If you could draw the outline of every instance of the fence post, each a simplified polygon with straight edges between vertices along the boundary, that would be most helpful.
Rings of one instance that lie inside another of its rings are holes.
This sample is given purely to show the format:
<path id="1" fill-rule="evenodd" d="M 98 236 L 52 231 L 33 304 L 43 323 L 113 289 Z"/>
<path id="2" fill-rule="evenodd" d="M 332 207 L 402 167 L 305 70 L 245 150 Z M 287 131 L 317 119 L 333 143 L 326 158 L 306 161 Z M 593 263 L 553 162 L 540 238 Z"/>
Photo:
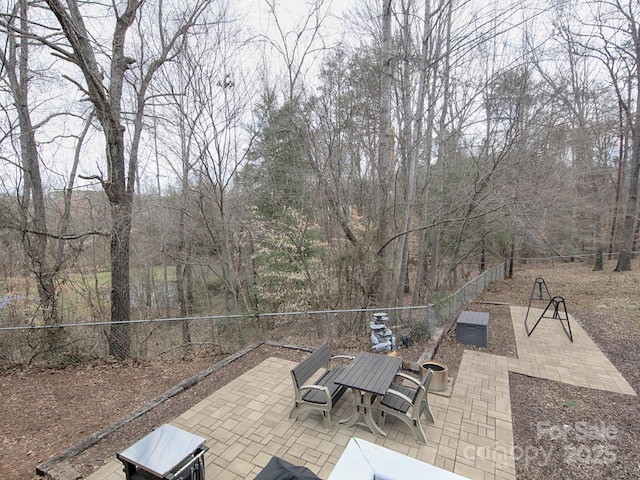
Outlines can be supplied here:
<path id="1" fill-rule="evenodd" d="M 327 340 L 326 338 L 328 344 L 330 344 L 331 338 L 331 316 L 330 312 L 326 312 L 327 332 L 326 330 Z"/>

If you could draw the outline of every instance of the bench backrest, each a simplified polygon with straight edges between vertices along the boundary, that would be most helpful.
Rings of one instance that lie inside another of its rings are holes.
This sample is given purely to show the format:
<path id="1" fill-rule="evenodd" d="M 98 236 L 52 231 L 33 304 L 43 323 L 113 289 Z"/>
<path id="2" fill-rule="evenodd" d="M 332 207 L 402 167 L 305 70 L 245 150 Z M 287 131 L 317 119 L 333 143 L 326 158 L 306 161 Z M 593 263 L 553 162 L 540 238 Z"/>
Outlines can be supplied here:
<path id="1" fill-rule="evenodd" d="M 302 385 L 321 368 L 327 366 L 330 362 L 331 356 L 328 343 L 324 343 L 319 347 L 310 355 L 298 364 L 292 371 L 292 375 L 298 388 Z"/>
<path id="2" fill-rule="evenodd" d="M 420 382 L 420 386 L 417 390 L 411 402 L 415 404 L 418 397 L 422 391 L 427 392 L 430 386 L 431 381 L 434 373 L 432 369 L 428 369 L 426 373 L 423 377 Z"/>
<path id="3" fill-rule="evenodd" d="M 418 407 L 417 408 L 417 417 L 419 417 L 423 414 L 424 410 L 428 408 L 427 400 L 426 398 L 434 372 L 429 368 L 421 381 L 421 386 L 417 389 L 412 401 L 414 408 Z M 431 415 L 430 410 L 428 415 Z"/>

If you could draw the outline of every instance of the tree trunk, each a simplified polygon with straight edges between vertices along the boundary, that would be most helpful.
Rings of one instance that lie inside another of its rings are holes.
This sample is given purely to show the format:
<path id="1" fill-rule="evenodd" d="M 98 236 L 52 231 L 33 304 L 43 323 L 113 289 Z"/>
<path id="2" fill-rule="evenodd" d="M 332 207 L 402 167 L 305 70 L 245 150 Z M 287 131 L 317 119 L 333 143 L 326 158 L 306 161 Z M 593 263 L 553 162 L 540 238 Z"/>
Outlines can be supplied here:
<path id="1" fill-rule="evenodd" d="M 637 112 L 631 129 L 632 133 L 632 142 L 631 165 L 629 188 L 622 234 L 622 245 L 615 271 L 630 271 L 636 225 L 636 216 L 638 205 L 638 179 L 640 172 L 640 112 Z"/>
<path id="2" fill-rule="evenodd" d="M 601 245 L 599 245 L 596 250 L 594 261 L 594 266 L 593 271 L 602 271 L 603 269 L 603 249 Z"/>
<path id="3" fill-rule="evenodd" d="M 189 196 L 189 176 L 191 172 L 187 135 L 184 116 L 181 114 L 178 119 L 181 143 L 181 177 L 180 200 L 178 234 L 178 258 L 176 268 L 177 291 L 180 315 L 183 318 L 181 327 L 182 341 L 184 345 L 190 345 L 191 341 L 191 335 L 189 322 L 185 319 L 190 316 L 192 309 L 192 293 L 189 292 L 192 284 L 191 279 L 192 274 L 191 265 L 192 260 L 191 255 L 192 250 L 188 239 L 186 230 L 187 224 L 187 207 Z M 180 102 L 180 110 L 182 114 L 183 106 Z"/>
<path id="4" fill-rule="evenodd" d="M 626 159 L 626 155 L 628 144 L 628 136 L 626 127 L 625 129 L 625 124 L 622 106 L 619 102 L 619 156 L 616 181 L 615 186 L 615 196 L 611 224 L 609 238 L 609 247 L 608 251 L 610 255 L 614 252 L 614 245 L 616 233 L 616 227 L 618 220 L 618 215 L 620 207 L 620 199 L 623 180 L 623 173 L 625 169 Z"/>
<path id="5" fill-rule="evenodd" d="M 0 64 L 5 72 L 18 119 L 20 156 L 22 164 L 23 178 L 23 191 L 19 200 L 22 226 L 22 245 L 30 261 L 29 270 L 35 275 L 43 324 L 48 326 L 57 325 L 60 321 L 57 299 L 58 294 L 55 280 L 56 268 L 48 251 L 49 240 L 44 191 L 40 170 L 39 155 L 34 126 L 31 117 L 29 94 L 29 87 L 32 74 L 29 69 L 30 43 L 26 40 L 30 29 L 29 16 L 29 3 L 25 0 L 20 0 L 15 7 L 20 13 L 10 18 L 13 23 L 18 18 L 21 25 L 15 25 L 7 30 L 7 45 L 3 52 L 0 52 Z M 46 349 L 50 351 L 56 349 L 60 342 L 61 329 L 49 329 L 45 338 Z M 19 41 L 17 31 L 23 32 L 24 37 Z"/>
<path id="6" fill-rule="evenodd" d="M 188 263 L 183 266 L 183 302 L 182 302 L 184 313 L 181 327 L 182 339 L 183 344 L 186 346 L 189 351 L 192 340 L 189 321 L 185 319 L 191 316 L 191 307 L 193 299 L 192 274 L 192 266 Z"/>
<path id="7" fill-rule="evenodd" d="M 629 34 L 628 42 L 630 47 L 627 51 L 631 54 L 629 60 L 633 65 L 634 75 L 633 79 L 635 99 L 631 100 L 623 106 L 626 114 L 631 136 L 631 167 L 629 183 L 629 187 L 622 233 L 622 245 L 615 271 L 630 271 L 636 228 L 638 205 L 638 186 L 640 171 L 640 24 L 635 16 L 637 2 L 628 2 L 628 12 L 622 4 L 616 2 L 614 8 L 618 10 L 625 22 L 628 22 Z M 617 87 L 618 102 L 622 103 L 620 91 Z"/>
<path id="8" fill-rule="evenodd" d="M 428 252 L 428 242 L 429 234 L 433 233 L 432 237 L 436 240 L 432 246 L 431 253 L 437 251 L 436 258 L 439 254 L 439 227 L 430 230 L 426 229 L 421 230 L 418 251 L 418 264 L 413 295 L 413 305 L 424 305 L 423 296 L 424 285 L 431 285 L 429 280 L 431 273 L 430 264 L 430 260 Z M 424 146 L 425 156 L 424 160 L 427 170 L 431 168 L 432 159 L 433 135 L 436 118 L 436 108 L 428 108 L 426 113 L 427 117 L 426 127 L 423 131 L 427 132 Z M 433 73 L 427 77 L 429 97 L 435 99 L 438 86 L 436 79 L 436 73 L 438 66 L 438 61 L 434 65 L 429 62 Z M 434 208 L 436 219 L 438 216 L 438 210 L 440 207 L 437 198 L 433 206 L 429 203 L 430 197 L 429 198 L 428 188 L 424 188 L 424 197 L 422 201 L 423 216 L 427 218 L 427 213 L 430 208 Z M 434 173 L 437 180 L 439 173 L 437 164 L 433 169 Z M 430 26 L 429 33 L 429 39 L 432 35 L 432 30 Z M 426 177 L 430 176 L 429 171 L 427 171 Z M 432 254 L 431 260 L 435 260 Z"/>
<path id="9" fill-rule="evenodd" d="M 408 162 L 406 183 L 407 187 L 406 196 L 406 207 L 403 225 L 403 232 L 410 232 L 411 222 L 415 212 L 417 181 L 417 166 L 423 140 L 423 121 L 428 82 L 428 71 L 429 43 L 431 39 L 431 20 L 430 3 L 428 0 L 425 4 L 425 17 L 423 23 L 423 38 L 420 62 L 418 90 L 416 100 L 415 114 L 411 108 L 412 103 L 410 94 L 411 88 L 409 63 L 411 54 L 409 46 L 412 42 L 409 18 L 410 14 L 410 2 L 404 13 L 405 22 L 404 35 L 406 69 L 403 80 L 405 127 L 403 134 L 407 152 L 405 156 Z M 403 295 L 410 292 L 408 260 L 410 255 L 409 233 L 403 236 L 399 259 L 397 288 L 396 293 L 398 300 L 401 300 Z M 424 236 L 420 232 L 420 237 Z"/>
<path id="10" fill-rule="evenodd" d="M 629 195 L 627 199 L 627 205 L 622 228 L 622 245 L 615 270 L 617 272 L 627 272 L 631 270 L 631 258 L 633 250 L 633 239 L 636 229 L 636 214 L 638 207 L 638 175 L 640 172 L 640 145 L 637 144 L 640 142 L 640 135 L 638 135 L 639 127 L 634 125 L 633 132 L 634 137 L 631 157 L 631 176 L 629 184 Z"/>
<path id="11" fill-rule="evenodd" d="M 506 278 L 508 279 L 512 279 L 513 277 L 514 258 L 515 256 L 515 240 L 512 236 L 511 242 L 510 255 L 509 261 L 508 270 Z"/>
<path id="12" fill-rule="evenodd" d="M 393 0 L 383 0 L 382 27 L 381 89 L 380 94 L 378 153 L 374 196 L 376 207 L 376 216 L 378 223 L 376 234 L 376 244 L 378 248 L 379 261 L 374 271 L 369 293 L 370 300 L 378 304 L 383 304 L 387 301 L 388 291 L 384 290 L 387 283 L 390 256 L 390 247 L 385 246 L 389 237 L 390 225 L 390 209 L 389 204 L 391 183 L 390 178 L 393 156 L 393 143 L 394 133 L 391 124 L 391 109 L 393 45 L 392 30 L 392 6 Z"/>
<path id="13" fill-rule="evenodd" d="M 446 122 L 448 113 L 449 99 L 451 94 L 450 89 L 450 66 L 451 38 L 452 6 L 453 2 L 449 2 L 447 17 L 445 41 L 443 59 L 444 65 L 442 73 L 443 80 L 443 91 L 442 110 L 440 114 L 438 129 L 436 169 L 436 173 L 438 197 L 436 200 L 436 207 L 438 214 L 437 219 L 441 220 L 445 200 L 444 195 L 444 185 L 445 163 L 447 141 Z M 442 228 L 439 224 L 433 231 L 433 236 L 431 258 L 427 288 L 429 292 L 433 292 L 436 288 L 440 263 L 440 255 Z"/>
<path id="14" fill-rule="evenodd" d="M 131 354 L 130 315 L 129 263 L 132 202 L 126 198 L 116 203 L 112 201 L 111 210 L 112 229 L 110 250 L 111 258 L 111 316 L 112 322 L 109 338 L 109 354 L 120 359 L 128 358 Z"/>
<path id="15" fill-rule="evenodd" d="M 594 237 L 596 249 L 594 260 L 594 264 L 593 271 L 603 271 L 603 254 L 602 229 L 602 219 L 599 213 L 594 216 L 594 224 L 595 228 Z"/>

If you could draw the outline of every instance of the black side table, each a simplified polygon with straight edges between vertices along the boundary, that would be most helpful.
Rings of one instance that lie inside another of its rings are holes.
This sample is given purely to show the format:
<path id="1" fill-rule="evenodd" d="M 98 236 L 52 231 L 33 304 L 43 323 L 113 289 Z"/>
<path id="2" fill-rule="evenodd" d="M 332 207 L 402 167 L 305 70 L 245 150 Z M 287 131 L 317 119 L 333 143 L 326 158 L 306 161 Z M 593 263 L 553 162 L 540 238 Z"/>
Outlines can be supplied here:
<path id="1" fill-rule="evenodd" d="M 205 476 L 204 467 L 204 454 L 209 448 L 204 445 L 205 439 L 170 425 L 166 423 L 126 449 L 115 455 L 123 463 L 127 480 L 204 480 Z"/>

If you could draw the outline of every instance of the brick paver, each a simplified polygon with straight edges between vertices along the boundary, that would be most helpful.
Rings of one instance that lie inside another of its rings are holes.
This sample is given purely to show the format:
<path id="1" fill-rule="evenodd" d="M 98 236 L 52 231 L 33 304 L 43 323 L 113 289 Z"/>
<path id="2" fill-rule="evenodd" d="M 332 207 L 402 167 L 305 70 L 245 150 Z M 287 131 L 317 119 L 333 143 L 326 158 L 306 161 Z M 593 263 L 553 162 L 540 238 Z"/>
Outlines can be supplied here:
<path id="1" fill-rule="evenodd" d="M 420 445 L 404 423 L 389 418 L 385 429 L 389 435 L 385 438 L 376 436 L 360 425 L 348 429 L 338 424 L 338 419 L 347 416 L 354 403 L 350 392 L 346 394 L 336 407 L 333 429 L 329 431 L 324 430 L 320 414 L 313 412 L 302 414 L 295 422 L 288 418 L 293 396 L 290 371 L 295 364 L 283 359 L 269 358 L 211 395 L 175 419 L 172 424 L 206 438 L 210 451 L 205 455 L 206 477 L 219 480 L 252 479 L 275 454 L 295 464 L 306 466 L 323 479 L 329 475 L 351 437 L 358 437 L 473 479 L 515 479 L 515 459 L 518 450 L 514 443 L 508 377 L 509 371 L 590 387 L 635 395 L 632 388 L 574 320 L 570 317 L 574 340 L 571 344 L 558 320 L 543 319 L 530 338 L 523 327 L 526 308 L 512 307 L 511 312 L 518 351 L 518 359 L 497 356 L 478 351 L 465 350 L 450 397 L 430 394 L 429 400 L 437 425 L 426 427 L 428 445 Z M 121 463 L 114 459 L 88 478 L 92 480 L 122 480 L 124 476 Z M 532 310 L 529 315 L 542 313 Z"/>
<path id="2" fill-rule="evenodd" d="M 511 315 L 517 347 L 518 359 L 509 359 L 509 370 L 516 373 L 567 383 L 572 385 L 632 395 L 636 395 L 635 391 L 570 314 L 569 319 L 574 340 L 572 343 L 565 333 L 559 319 L 543 318 L 529 337 L 524 324 L 527 308 L 511 306 Z M 542 313 L 542 309 L 531 308 L 526 324 L 531 328 Z"/>

